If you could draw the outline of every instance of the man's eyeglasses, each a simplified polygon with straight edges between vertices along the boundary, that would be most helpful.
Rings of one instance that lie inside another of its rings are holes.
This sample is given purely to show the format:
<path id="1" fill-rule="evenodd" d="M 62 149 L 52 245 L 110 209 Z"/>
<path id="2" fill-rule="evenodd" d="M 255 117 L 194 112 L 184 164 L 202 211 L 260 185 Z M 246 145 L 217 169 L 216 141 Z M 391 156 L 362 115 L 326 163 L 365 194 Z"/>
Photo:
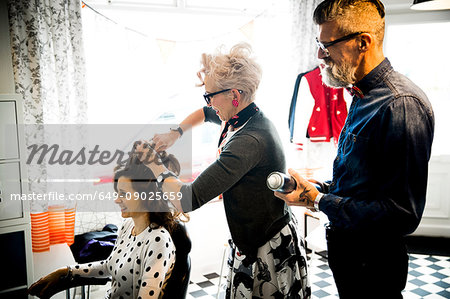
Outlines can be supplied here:
<path id="1" fill-rule="evenodd" d="M 325 43 L 320 42 L 316 36 L 316 43 L 318 47 L 322 50 L 326 57 L 329 57 L 330 55 L 330 54 L 327 48 L 340 42 L 344 41 L 349 40 L 365 32 L 356 32 L 342 37 L 333 41 Z"/>
<path id="2" fill-rule="evenodd" d="M 210 105 L 212 97 L 213 97 L 218 94 L 232 90 L 233 89 L 225 89 L 217 92 L 211 93 L 205 93 L 203 96 L 208 106 L 209 105 Z M 238 90 L 239 93 L 242 93 L 242 90 Z"/>

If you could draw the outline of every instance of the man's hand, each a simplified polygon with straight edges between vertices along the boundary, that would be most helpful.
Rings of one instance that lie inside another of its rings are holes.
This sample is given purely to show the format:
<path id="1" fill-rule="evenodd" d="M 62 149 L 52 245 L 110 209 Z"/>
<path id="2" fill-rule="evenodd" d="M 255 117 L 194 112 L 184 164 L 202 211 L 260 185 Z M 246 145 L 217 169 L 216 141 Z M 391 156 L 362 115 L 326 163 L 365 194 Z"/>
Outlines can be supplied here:
<path id="1" fill-rule="evenodd" d="M 157 152 L 160 152 L 165 150 L 172 146 L 175 142 L 180 136 L 180 133 L 176 131 L 170 131 L 169 133 L 159 134 L 155 134 L 153 138 L 153 142 L 155 143 L 154 148 Z"/>
<path id="2" fill-rule="evenodd" d="M 309 208 L 314 210 L 314 201 L 319 192 L 314 186 L 302 177 L 295 171 L 293 169 L 289 169 L 289 174 L 296 180 L 297 184 L 297 189 L 287 194 L 278 192 L 274 192 L 275 196 L 285 201 L 288 205 L 293 206 L 301 206 Z"/>

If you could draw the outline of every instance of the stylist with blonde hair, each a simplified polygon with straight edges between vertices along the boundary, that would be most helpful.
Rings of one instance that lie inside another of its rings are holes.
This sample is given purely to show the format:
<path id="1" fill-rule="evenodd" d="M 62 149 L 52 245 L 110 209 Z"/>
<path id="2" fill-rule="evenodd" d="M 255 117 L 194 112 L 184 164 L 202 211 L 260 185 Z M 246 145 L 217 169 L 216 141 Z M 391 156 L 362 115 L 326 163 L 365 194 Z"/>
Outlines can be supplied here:
<path id="1" fill-rule="evenodd" d="M 227 53 L 203 54 L 201 62 L 203 67 L 198 74 L 206 91 L 204 97 L 207 105 L 188 116 L 177 129 L 165 134 L 154 136 L 152 146 L 155 150 L 143 144 L 138 146 L 137 151 L 143 152 L 142 159 L 152 161 L 157 156 L 156 152 L 170 147 L 183 132 L 193 126 L 206 122 L 212 122 L 222 126 L 222 131 L 219 137 L 217 159 L 190 184 L 183 183 L 162 165 L 152 162 L 146 164 L 155 174 L 159 174 L 160 187 L 163 192 L 182 192 L 183 196 L 181 201 L 172 201 L 179 210 L 185 212 L 196 210 L 222 193 L 224 206 L 231 237 L 231 256 L 226 298 L 277 298 L 282 297 L 309 298 L 311 293 L 308 278 L 305 252 L 303 243 L 297 229 L 297 225 L 285 202 L 275 197 L 273 192 L 266 187 L 266 178 L 272 171 L 285 171 L 285 159 L 278 134 L 272 123 L 263 113 L 254 102 L 262 71 L 260 67 L 251 56 L 251 47 L 247 44 L 237 44 Z"/>

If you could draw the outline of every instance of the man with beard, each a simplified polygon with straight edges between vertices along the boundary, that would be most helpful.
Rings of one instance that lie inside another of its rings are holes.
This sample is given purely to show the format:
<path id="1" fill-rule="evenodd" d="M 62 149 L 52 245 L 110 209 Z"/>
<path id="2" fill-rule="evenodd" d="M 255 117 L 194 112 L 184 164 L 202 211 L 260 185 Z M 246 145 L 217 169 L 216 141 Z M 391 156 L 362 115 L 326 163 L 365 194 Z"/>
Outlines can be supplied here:
<path id="1" fill-rule="evenodd" d="M 389 61 L 383 56 L 384 20 L 384 5 L 377 0 L 326 0 L 319 4 L 314 13 L 314 21 L 319 25 L 318 48 L 318 57 L 323 65 L 322 72 L 323 82 L 330 86 L 347 88 L 353 95 L 351 106 L 339 139 L 337 156 L 333 166 L 333 180 L 325 183 L 313 181 L 321 186 L 321 192 L 290 168 L 289 173 L 297 180 L 297 189 L 288 194 L 274 193 L 290 205 L 303 206 L 324 212 L 330 221 L 326 231 L 329 263 L 341 298 L 402 298 L 401 293 L 406 284 L 408 269 L 408 257 L 403 236 L 413 232 L 420 222 L 425 203 L 428 167 L 434 130 L 434 115 L 426 95 L 412 82 L 404 76 L 394 71 Z"/>

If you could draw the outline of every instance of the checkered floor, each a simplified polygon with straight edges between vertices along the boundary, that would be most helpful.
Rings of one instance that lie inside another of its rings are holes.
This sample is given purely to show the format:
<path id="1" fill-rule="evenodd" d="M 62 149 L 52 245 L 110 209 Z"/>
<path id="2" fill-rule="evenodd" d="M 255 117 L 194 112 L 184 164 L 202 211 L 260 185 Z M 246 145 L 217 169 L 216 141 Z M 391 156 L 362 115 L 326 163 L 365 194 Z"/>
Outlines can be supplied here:
<path id="1" fill-rule="evenodd" d="M 409 270 L 408 281 L 403 296 L 406 299 L 413 299 L 420 298 L 433 299 L 450 298 L 450 257 L 446 256 L 435 256 L 414 254 L 410 254 L 409 262 Z M 310 268 L 312 291 L 312 298 L 338 298 L 336 289 L 331 271 L 328 266 L 326 259 L 316 254 L 313 260 Z M 224 298 L 224 287 L 219 287 L 219 281 L 222 286 L 226 283 L 226 277 L 220 278 L 217 273 L 210 273 L 204 275 L 197 279 L 192 279 L 188 289 L 188 299 L 197 298 Z"/>

